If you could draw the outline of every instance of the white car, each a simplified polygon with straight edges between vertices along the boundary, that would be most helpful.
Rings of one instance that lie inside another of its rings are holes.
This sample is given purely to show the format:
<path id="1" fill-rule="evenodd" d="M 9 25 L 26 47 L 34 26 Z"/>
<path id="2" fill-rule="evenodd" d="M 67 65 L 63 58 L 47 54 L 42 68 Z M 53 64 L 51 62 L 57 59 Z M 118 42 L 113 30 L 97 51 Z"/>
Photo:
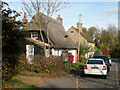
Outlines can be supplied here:
<path id="1" fill-rule="evenodd" d="M 105 78 L 106 80 L 107 76 L 107 67 L 103 59 L 93 58 L 90 59 L 89 58 L 84 67 L 84 74 L 88 74 L 97 75 L 102 75 L 102 78 Z"/>

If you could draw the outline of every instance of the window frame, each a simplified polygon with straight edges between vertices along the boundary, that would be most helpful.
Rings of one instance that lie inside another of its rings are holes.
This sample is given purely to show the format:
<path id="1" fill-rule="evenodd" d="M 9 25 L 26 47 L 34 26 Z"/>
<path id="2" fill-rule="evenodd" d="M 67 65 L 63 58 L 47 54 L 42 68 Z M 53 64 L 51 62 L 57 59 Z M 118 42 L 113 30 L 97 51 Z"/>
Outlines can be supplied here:
<path id="1" fill-rule="evenodd" d="M 72 34 L 74 34 L 74 33 L 76 31 L 72 30 L 69 32 Z M 73 33 L 72 33 L 72 32 L 73 32 Z"/>
<path id="2" fill-rule="evenodd" d="M 38 38 L 38 32 L 31 32 L 31 38 Z M 35 34 L 36 34 L 36 35 Z M 35 35 L 35 36 L 34 36 Z"/>

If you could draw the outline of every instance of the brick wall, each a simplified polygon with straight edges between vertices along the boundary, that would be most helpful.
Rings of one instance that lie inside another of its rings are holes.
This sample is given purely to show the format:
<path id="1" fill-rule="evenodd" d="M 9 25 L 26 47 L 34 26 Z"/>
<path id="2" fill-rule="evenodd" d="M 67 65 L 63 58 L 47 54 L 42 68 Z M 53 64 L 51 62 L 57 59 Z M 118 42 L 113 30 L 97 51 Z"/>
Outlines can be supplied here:
<path id="1" fill-rule="evenodd" d="M 67 33 L 76 44 L 78 41 L 78 33 L 72 26 L 67 32 Z M 87 42 L 80 34 L 80 43 L 85 41 L 87 44 Z M 75 33 L 71 34 L 71 30 L 75 31 L 73 32 Z"/>
<path id="2" fill-rule="evenodd" d="M 76 44 L 78 43 L 78 33 L 79 35 L 78 31 L 74 30 L 76 29 L 72 27 L 67 31 L 67 33 Z M 80 34 L 80 43 L 85 41 L 87 44 L 87 42 Z M 77 49 L 76 51 L 75 54 L 76 52 L 75 59 L 76 61 L 74 62 L 77 62 L 78 54 L 77 53 Z M 71 34 L 71 30 L 75 31 L 74 32 L 74 33 Z"/>
<path id="3" fill-rule="evenodd" d="M 76 31 L 77 30 L 73 27 L 71 27 L 67 32 L 67 33 L 76 44 L 78 43 L 78 31 Z M 80 44 L 82 42 L 86 42 L 84 43 L 91 45 L 92 46 L 96 45 L 93 43 L 87 42 L 87 40 L 80 35 Z M 92 53 L 90 52 L 88 53 L 86 53 L 85 58 L 89 58 L 87 57 Z M 74 32 L 75 33 L 71 33 L 71 30 L 75 31 Z M 77 50 L 76 52 L 76 60 L 77 58 Z"/>

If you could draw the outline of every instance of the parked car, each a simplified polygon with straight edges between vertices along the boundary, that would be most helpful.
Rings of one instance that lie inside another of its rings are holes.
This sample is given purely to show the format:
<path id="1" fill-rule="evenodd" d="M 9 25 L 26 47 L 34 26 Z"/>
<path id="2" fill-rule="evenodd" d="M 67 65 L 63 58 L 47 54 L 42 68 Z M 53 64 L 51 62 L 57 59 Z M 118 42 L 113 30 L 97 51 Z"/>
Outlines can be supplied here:
<path id="1" fill-rule="evenodd" d="M 112 64 L 111 59 L 110 57 L 109 57 L 108 56 L 110 65 L 111 67 L 111 62 Z"/>
<path id="2" fill-rule="evenodd" d="M 88 74 L 97 75 L 102 75 L 102 78 L 106 79 L 107 77 L 107 66 L 104 61 L 103 59 L 93 58 L 89 59 L 88 60 L 84 66 L 84 75 Z"/>
<path id="3" fill-rule="evenodd" d="M 107 66 L 107 73 L 111 72 L 110 71 L 110 67 L 109 58 L 105 55 L 94 55 L 93 58 L 98 58 L 103 59 L 105 63 Z"/>

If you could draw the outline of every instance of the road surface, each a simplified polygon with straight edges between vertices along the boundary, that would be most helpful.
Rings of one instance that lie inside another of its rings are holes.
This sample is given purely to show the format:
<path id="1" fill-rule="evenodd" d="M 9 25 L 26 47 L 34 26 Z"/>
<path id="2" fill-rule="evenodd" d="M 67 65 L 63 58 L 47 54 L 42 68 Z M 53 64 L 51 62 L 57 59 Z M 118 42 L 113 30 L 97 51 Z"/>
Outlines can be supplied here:
<path id="1" fill-rule="evenodd" d="M 89 88 L 87 89 L 92 88 L 99 88 L 97 89 L 102 88 L 102 89 L 105 88 L 111 88 L 113 90 L 117 89 L 118 90 L 119 90 L 118 87 L 119 89 L 120 84 L 119 86 L 119 79 L 120 81 L 119 76 L 120 74 L 118 73 L 118 69 L 120 65 L 118 61 L 119 60 L 114 60 L 116 59 L 112 60 L 112 64 L 110 72 L 107 77 L 107 79 L 102 79 L 101 76 L 94 76 L 90 75 L 86 77 L 84 77 L 82 76 L 83 72 L 82 70 L 80 71 L 76 71 L 72 73 L 67 75 L 60 78 L 55 79 L 51 80 L 44 84 L 45 85 L 40 86 L 40 88 L 75 88 L 73 89 L 78 88 L 82 88 L 80 89 Z"/>
<path id="2" fill-rule="evenodd" d="M 120 74 L 118 72 L 119 67 L 118 60 L 112 60 L 112 65 L 110 69 L 110 73 L 108 74 L 107 79 L 102 79 L 101 76 L 97 76 L 89 75 L 85 77 L 77 77 L 79 78 L 78 81 L 79 79 L 78 83 L 79 81 L 79 86 L 77 87 L 82 88 L 118 88 L 119 86 L 119 76 Z"/>

